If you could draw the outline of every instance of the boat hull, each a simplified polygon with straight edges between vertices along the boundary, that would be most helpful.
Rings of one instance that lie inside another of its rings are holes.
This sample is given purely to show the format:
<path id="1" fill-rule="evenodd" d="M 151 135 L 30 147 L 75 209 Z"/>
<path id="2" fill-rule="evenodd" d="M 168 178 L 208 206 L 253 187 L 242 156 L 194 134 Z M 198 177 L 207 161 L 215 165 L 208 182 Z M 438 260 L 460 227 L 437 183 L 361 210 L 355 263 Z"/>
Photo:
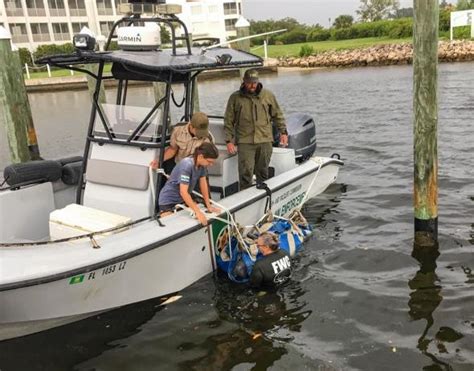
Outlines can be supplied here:
<path id="1" fill-rule="evenodd" d="M 213 271 L 216 267 L 214 249 L 215 238 L 223 224 L 216 222 L 204 228 L 195 223 L 193 228 L 178 229 L 181 216 L 173 215 L 163 220 L 164 227 L 153 220 L 145 223 L 143 235 L 136 232 L 137 249 L 132 247 L 125 253 L 113 255 L 113 243 L 103 243 L 102 250 L 109 249 L 111 255 L 97 263 L 84 266 L 51 275 L 0 285 L 0 340 L 26 335 L 87 317 L 99 312 L 129 304 L 178 292 Z M 326 159 L 325 163 L 303 165 L 287 174 L 269 180 L 268 185 L 272 192 L 270 201 L 265 191 L 253 189 L 244 191 L 222 200 L 222 204 L 232 213 L 236 221 L 243 225 L 254 224 L 263 214 L 270 203 L 275 214 L 285 215 L 301 205 L 305 200 L 321 193 L 336 180 L 341 161 Z M 166 237 L 162 237 L 166 228 L 175 228 L 175 232 Z M 147 242 L 138 246 L 140 240 Z M 58 254 L 61 247 L 57 246 Z M 134 231 L 128 231 L 132 236 Z M 102 253 L 107 257 L 107 251 Z"/>

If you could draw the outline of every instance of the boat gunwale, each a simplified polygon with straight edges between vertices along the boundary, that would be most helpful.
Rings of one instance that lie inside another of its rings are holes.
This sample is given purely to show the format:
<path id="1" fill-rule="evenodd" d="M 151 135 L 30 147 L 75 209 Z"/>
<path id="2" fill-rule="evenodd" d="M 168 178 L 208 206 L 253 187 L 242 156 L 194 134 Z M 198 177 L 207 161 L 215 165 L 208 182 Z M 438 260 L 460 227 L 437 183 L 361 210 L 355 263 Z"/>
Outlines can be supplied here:
<path id="1" fill-rule="evenodd" d="M 112 264 L 120 262 L 151 251 L 186 235 L 205 227 L 199 224 L 193 226 L 173 235 L 124 254 L 86 266 L 40 278 L 35 278 L 23 281 L 0 284 L 0 292 L 3 292 L 18 289 L 45 284 L 81 274 L 85 274 L 94 271 Z M 343 166 L 344 162 L 338 159 L 328 157 L 324 157 L 327 161 L 317 166 L 307 170 L 293 178 L 287 180 L 271 189 L 272 192 L 276 192 L 294 182 L 299 180 L 320 169 L 332 164 Z M 246 200 L 246 201 L 228 209 L 232 214 L 268 196 L 267 192 L 263 189 L 262 191 Z M 214 221 L 212 219 L 208 225 L 212 225 Z"/>

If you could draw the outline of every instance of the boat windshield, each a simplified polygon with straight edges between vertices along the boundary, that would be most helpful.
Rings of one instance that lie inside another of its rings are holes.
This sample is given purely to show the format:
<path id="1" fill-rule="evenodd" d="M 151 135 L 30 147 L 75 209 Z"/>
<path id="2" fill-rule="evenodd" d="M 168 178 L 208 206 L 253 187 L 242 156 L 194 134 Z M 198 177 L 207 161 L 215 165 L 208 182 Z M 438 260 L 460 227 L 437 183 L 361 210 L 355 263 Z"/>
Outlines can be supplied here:
<path id="1" fill-rule="evenodd" d="M 120 105 L 105 103 L 99 104 L 102 115 L 97 115 L 94 124 L 94 136 L 101 137 L 109 137 L 107 129 L 114 140 L 121 140 L 139 142 L 157 142 L 159 137 L 161 137 L 163 112 L 161 107 L 153 111 L 148 107 L 143 107 L 128 105 Z M 102 121 L 105 121 L 105 126 Z"/>

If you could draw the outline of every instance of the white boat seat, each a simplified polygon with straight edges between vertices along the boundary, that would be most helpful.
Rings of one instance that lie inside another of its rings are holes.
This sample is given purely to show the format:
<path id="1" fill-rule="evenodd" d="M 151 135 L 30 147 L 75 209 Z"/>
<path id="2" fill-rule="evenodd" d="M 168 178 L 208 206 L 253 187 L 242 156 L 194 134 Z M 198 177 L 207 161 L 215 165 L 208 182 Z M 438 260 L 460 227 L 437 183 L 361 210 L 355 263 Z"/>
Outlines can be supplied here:
<path id="1" fill-rule="evenodd" d="M 223 175 L 224 173 L 224 164 L 225 160 L 236 155 L 232 155 L 228 153 L 226 148 L 218 148 L 221 146 L 217 146 L 219 151 L 219 156 L 211 167 L 208 168 L 208 174 L 211 175 Z"/>
<path id="2" fill-rule="evenodd" d="M 153 182 L 150 181 L 149 164 L 158 154 L 158 150 L 143 150 L 136 147 L 106 144 L 100 145 L 93 143 L 85 174 L 85 186 L 83 194 L 82 205 L 136 219 L 153 215 L 155 204 L 151 188 Z"/>
<path id="3" fill-rule="evenodd" d="M 149 174 L 148 167 L 142 165 L 130 164 L 112 161 L 96 159 L 90 159 L 87 164 L 86 179 L 88 181 L 100 184 L 120 187 L 139 190 L 145 190 L 148 188 L 149 180 Z"/>
<path id="4" fill-rule="evenodd" d="M 225 140 L 225 136 L 224 125 L 222 120 L 214 119 L 210 119 L 209 124 L 209 130 L 212 134 L 214 138 L 214 143 L 218 145 L 224 145 L 226 144 Z"/>
<path id="5" fill-rule="evenodd" d="M 128 217 L 76 204 L 70 204 L 64 208 L 51 212 L 49 219 L 50 235 L 52 240 L 72 237 L 94 232 L 98 232 L 109 229 L 126 225 L 133 220 Z"/>

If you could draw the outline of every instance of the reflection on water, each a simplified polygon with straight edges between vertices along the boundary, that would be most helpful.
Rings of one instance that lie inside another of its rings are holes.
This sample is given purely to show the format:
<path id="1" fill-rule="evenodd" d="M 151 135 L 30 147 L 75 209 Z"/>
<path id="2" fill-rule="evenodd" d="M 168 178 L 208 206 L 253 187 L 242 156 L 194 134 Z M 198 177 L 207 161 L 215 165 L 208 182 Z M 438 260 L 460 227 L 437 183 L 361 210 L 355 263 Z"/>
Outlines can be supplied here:
<path id="1" fill-rule="evenodd" d="M 78 364 L 99 355 L 108 350 L 116 348 L 112 341 L 120 338 L 129 337 L 139 332 L 139 327 L 164 307 L 160 306 L 161 301 L 157 299 L 143 303 L 139 306 L 129 306 L 65 326 L 40 333 L 8 341 L 0 342 L 0 367 L 1 371 L 13 370 L 35 370 L 62 371 L 72 369 Z M 23 353 L 27 350 L 27 354 Z"/>
<path id="2" fill-rule="evenodd" d="M 228 370 L 393 370 L 474 370 L 474 276 L 474 208 L 472 152 L 473 63 L 440 65 L 439 160 L 439 248 L 430 252 L 413 248 L 412 155 L 412 70 L 410 66 L 322 71 L 296 71 L 261 77 L 264 85 L 274 91 L 285 112 L 306 111 L 317 120 L 318 155 L 340 153 L 345 163 L 336 182 L 323 195 L 306 203 L 304 212 L 314 229 L 314 235 L 295 260 L 292 282 L 277 292 L 259 296 L 246 288 L 209 276 L 181 292 L 182 299 L 164 307 L 142 303 L 102 315 L 103 322 L 95 318 L 41 334 L 0 344 L 0 367 L 1 371 L 22 369 L 131 370 Z M 33 113 L 43 154 L 50 159 L 81 151 L 86 124 L 82 108 L 88 99 L 87 92 L 65 92 L 51 95 L 32 95 Z M 201 108 L 207 113 L 222 114 L 229 94 L 239 86 L 238 79 L 200 83 Z M 151 89 L 131 89 L 130 105 L 147 105 L 154 99 Z M 5 161 L 0 147 L 0 164 Z"/>
<path id="3" fill-rule="evenodd" d="M 184 362 L 179 365 L 184 369 L 203 370 L 228 370 L 241 363 L 252 364 L 257 369 L 267 369 L 288 352 L 283 344 L 293 341 L 292 337 L 285 336 L 286 330 L 292 331 L 299 331 L 301 322 L 312 312 L 304 310 L 304 303 L 298 304 L 298 294 L 299 290 L 296 283 L 292 283 L 292 287 L 287 287 L 277 292 L 263 292 L 259 293 L 230 284 L 222 277 L 218 282 L 216 294 L 214 298 L 219 320 L 237 324 L 237 328 L 231 332 L 208 337 L 204 343 L 198 344 L 184 343 L 180 346 L 184 349 L 197 346 L 203 348 L 206 354 L 199 358 Z M 292 303 L 289 308 L 286 303 Z"/>

